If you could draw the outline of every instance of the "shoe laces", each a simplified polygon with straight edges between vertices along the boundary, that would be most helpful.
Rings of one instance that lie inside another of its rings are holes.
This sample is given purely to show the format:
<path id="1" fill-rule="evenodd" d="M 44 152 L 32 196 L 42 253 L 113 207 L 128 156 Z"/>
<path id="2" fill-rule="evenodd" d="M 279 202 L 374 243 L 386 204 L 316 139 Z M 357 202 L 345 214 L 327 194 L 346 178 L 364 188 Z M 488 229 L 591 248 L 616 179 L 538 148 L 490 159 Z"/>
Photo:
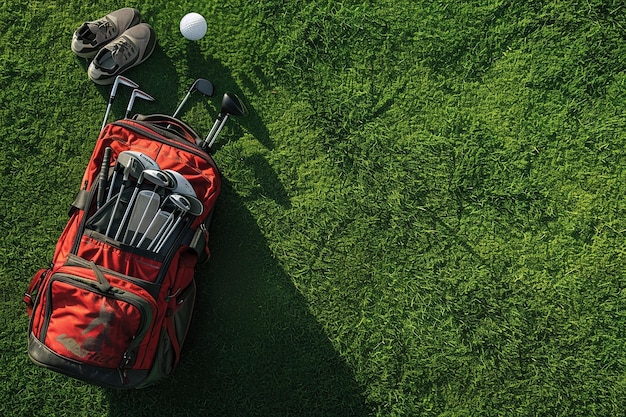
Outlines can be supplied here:
<path id="1" fill-rule="evenodd" d="M 102 19 L 96 22 L 98 26 L 97 27 L 100 32 L 104 33 L 106 38 L 108 38 L 112 36 L 115 29 L 114 25 L 107 19 Z"/>
<path id="2" fill-rule="evenodd" d="M 125 62 L 130 60 L 136 53 L 136 49 L 135 45 L 126 38 L 122 36 L 118 41 L 113 44 L 111 50 L 111 54 L 115 62 L 119 63 L 120 61 Z M 121 54 L 121 60 L 117 57 Z"/>

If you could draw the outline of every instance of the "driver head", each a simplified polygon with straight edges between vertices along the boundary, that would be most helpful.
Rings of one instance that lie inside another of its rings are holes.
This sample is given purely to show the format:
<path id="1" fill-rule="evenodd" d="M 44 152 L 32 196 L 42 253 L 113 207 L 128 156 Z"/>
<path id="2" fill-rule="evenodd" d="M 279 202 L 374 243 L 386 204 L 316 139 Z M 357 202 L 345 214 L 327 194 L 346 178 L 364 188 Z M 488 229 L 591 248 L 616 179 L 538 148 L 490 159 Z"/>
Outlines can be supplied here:
<path id="1" fill-rule="evenodd" d="M 244 104 L 238 96 L 232 93 L 228 92 L 224 94 L 221 105 L 221 112 L 227 114 L 238 116 L 242 116 L 247 114 L 247 110 Z"/>

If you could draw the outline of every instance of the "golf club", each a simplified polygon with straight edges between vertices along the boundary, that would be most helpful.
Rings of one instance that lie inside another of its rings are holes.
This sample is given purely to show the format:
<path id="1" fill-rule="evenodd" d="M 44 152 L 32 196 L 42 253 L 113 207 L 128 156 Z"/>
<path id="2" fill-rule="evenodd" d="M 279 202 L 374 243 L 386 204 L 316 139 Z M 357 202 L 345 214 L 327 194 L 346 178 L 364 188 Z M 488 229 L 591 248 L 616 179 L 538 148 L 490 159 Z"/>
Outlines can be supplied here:
<path id="1" fill-rule="evenodd" d="M 155 216 L 159 209 L 161 198 L 157 192 L 148 190 L 141 190 L 138 194 L 135 201 L 122 242 L 132 245 L 133 241 L 139 232 L 144 233 L 142 226 L 147 215 Z M 129 242 L 127 239 L 132 231 L 132 236 Z"/>
<path id="2" fill-rule="evenodd" d="M 247 110 L 243 102 L 235 94 L 226 92 L 223 97 L 221 106 L 221 110 L 211 130 L 205 139 L 201 144 L 202 148 L 210 149 L 230 116 L 241 116 L 247 114 Z"/>
<path id="3" fill-rule="evenodd" d="M 146 93 L 138 89 L 134 89 L 129 100 L 125 115 L 125 118 L 129 118 L 131 110 L 133 106 L 136 97 L 138 97 L 145 100 L 152 101 L 156 101 L 153 97 Z"/>
<path id="4" fill-rule="evenodd" d="M 125 211 L 114 239 L 118 241 L 128 217 L 136 197 L 140 190 L 141 186 L 146 179 L 157 186 L 163 186 L 170 183 L 168 176 L 163 173 L 163 171 L 152 169 L 144 169 L 139 176 L 135 188 Z"/>
<path id="5" fill-rule="evenodd" d="M 192 196 L 182 196 L 178 200 L 179 205 L 175 203 L 180 213 L 178 217 L 174 223 L 169 222 L 167 226 L 167 230 L 162 232 L 157 244 L 154 248 L 154 252 L 160 252 L 161 250 L 177 228 L 180 223 L 187 214 L 194 216 L 198 216 L 202 214 L 203 210 L 203 205 L 198 199 Z"/>
<path id="6" fill-rule="evenodd" d="M 153 241 L 158 237 L 157 234 L 163 228 L 165 224 L 169 219 L 171 213 L 163 210 L 164 202 L 160 209 L 157 212 L 147 227 L 145 232 L 135 247 L 141 248 L 144 243 L 147 239 Z M 169 198 L 169 196 L 165 199 Z"/>
<path id="7" fill-rule="evenodd" d="M 105 234 L 105 235 L 111 237 L 109 235 L 121 198 L 123 191 L 131 176 L 134 178 L 139 178 L 145 169 L 159 169 L 158 165 L 153 159 L 142 153 L 134 151 L 125 151 L 120 153 L 117 159 L 108 194 L 107 201 L 111 198 L 117 175 L 121 167 L 124 167 L 123 172 L 124 172 L 123 177 L 114 207 L 109 220 Z"/>
<path id="8" fill-rule="evenodd" d="M 179 194 L 169 194 L 164 200 L 158 211 L 153 218 L 146 228 L 146 233 L 142 237 L 137 244 L 137 247 L 141 247 L 143 243 L 151 234 L 152 230 L 156 228 L 157 232 L 150 238 L 152 242 L 158 237 L 161 230 L 159 229 L 164 227 L 171 220 L 170 217 L 172 213 L 164 211 L 168 202 L 172 200 L 172 198 L 176 199 Z M 161 218 L 165 215 L 165 219 Z"/>
<path id="9" fill-rule="evenodd" d="M 159 169 L 158 164 L 153 159 L 142 153 L 135 151 L 123 151 L 118 155 L 111 180 L 111 183 L 107 197 L 107 201 L 110 200 L 113 194 L 118 173 L 121 170 L 132 164 L 136 169 L 131 173 L 134 178 L 138 178 L 143 169 Z M 139 165 L 135 161 L 138 161 Z"/>
<path id="10" fill-rule="evenodd" d="M 204 95 L 208 97 L 212 97 L 214 89 L 213 84 L 209 81 L 201 78 L 196 80 L 189 89 L 186 95 L 177 108 L 174 113 L 172 117 L 176 117 L 192 93 L 196 91 L 200 91 Z"/>
<path id="11" fill-rule="evenodd" d="M 163 171 L 166 175 L 170 177 L 173 184 L 172 192 L 180 194 L 187 196 L 197 197 L 196 193 L 191 184 L 185 177 L 176 171 L 167 169 Z"/>
<path id="12" fill-rule="evenodd" d="M 169 176 L 156 174 L 148 178 L 155 186 L 152 192 L 155 193 L 158 188 L 162 188 L 166 190 L 171 190 L 174 188 L 175 184 Z M 148 206 L 145 206 L 143 213 L 136 228 L 132 229 L 134 232 L 129 243 L 132 246 L 137 235 L 143 224 L 150 209 Z M 126 235 L 131 228 L 130 225 L 132 221 L 132 214 L 130 222 L 129 220 L 129 225 L 125 234 L 123 240 L 126 241 Z M 133 206 L 133 214 L 136 208 Z M 139 201 L 138 199 L 136 205 L 139 205 Z M 163 172 L 157 171 L 161 174 Z M 160 203 L 160 196 L 159 201 Z"/>
<path id="13" fill-rule="evenodd" d="M 134 89 L 140 87 L 135 82 L 123 76 L 119 75 L 115 78 L 112 88 L 109 99 L 104 118 L 101 129 L 102 132 L 106 124 L 113 101 L 116 95 L 117 89 L 119 84 L 125 85 Z"/>
<path id="14" fill-rule="evenodd" d="M 150 225 L 148 225 L 146 235 L 155 227 L 160 227 L 149 244 L 147 249 L 150 250 L 157 245 L 159 239 L 167 229 L 167 228 L 172 221 L 176 210 L 184 210 L 188 211 L 191 207 L 189 200 L 184 196 L 180 194 L 170 194 L 165 200 L 159 211 L 155 216 Z M 160 226 L 153 224 L 158 221 L 161 215 L 166 215 L 166 219 L 161 224 Z M 165 212 L 168 201 L 174 206 L 172 212 Z M 140 241 L 137 246 L 140 248 L 145 236 Z"/>

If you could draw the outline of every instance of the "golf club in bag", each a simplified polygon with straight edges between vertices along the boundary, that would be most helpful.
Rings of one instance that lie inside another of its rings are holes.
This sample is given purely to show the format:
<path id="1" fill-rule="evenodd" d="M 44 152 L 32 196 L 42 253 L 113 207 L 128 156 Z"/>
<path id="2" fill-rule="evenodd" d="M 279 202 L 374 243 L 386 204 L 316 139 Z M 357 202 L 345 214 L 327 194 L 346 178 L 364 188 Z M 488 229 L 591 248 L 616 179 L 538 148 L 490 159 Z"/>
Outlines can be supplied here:
<path id="1" fill-rule="evenodd" d="M 101 386 L 116 388 L 139 388 L 151 385 L 170 375 L 177 365 L 192 315 L 196 291 L 194 274 L 196 265 L 209 259 L 208 225 L 221 188 L 219 171 L 208 149 L 215 141 L 229 116 L 246 114 L 245 105 L 232 93 L 224 94 L 221 111 L 209 135 L 203 140 L 193 129 L 176 117 L 158 114 L 128 117 L 106 124 L 117 87 L 123 85 L 134 88 L 125 115 L 129 116 L 135 98 L 154 100 L 131 81 L 119 76 L 114 83 L 102 128 L 81 181 L 81 186 L 72 205 L 68 222 L 57 242 L 50 266 L 39 270 L 32 278 L 24 298 L 29 313 L 28 354 L 34 363 L 69 376 Z M 214 86 L 205 79 L 195 81 L 176 111 L 176 116 L 192 92 L 199 91 L 210 97 Z"/>
<path id="2" fill-rule="evenodd" d="M 247 114 L 247 109 L 239 97 L 232 93 L 224 93 L 222 101 L 221 110 L 211 130 L 200 146 L 204 149 L 211 149 L 212 145 L 213 145 L 228 119 L 230 115 L 237 116 L 242 116 Z"/>

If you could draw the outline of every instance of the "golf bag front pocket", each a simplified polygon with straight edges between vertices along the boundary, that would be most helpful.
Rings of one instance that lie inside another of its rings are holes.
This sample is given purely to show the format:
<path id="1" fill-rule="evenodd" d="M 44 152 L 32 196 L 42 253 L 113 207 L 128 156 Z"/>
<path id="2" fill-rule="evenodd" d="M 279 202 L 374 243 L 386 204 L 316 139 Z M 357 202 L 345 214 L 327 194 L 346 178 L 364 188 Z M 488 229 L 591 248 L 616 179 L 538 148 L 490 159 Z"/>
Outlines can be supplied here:
<path id="1" fill-rule="evenodd" d="M 150 364 L 138 363 L 137 357 L 145 358 L 146 343 L 153 317 L 157 314 L 155 302 L 145 289 L 112 275 L 106 275 L 93 264 L 91 268 L 72 266 L 64 266 L 49 276 L 40 290 L 39 296 L 33 310 L 34 314 L 29 342 L 29 355 L 37 363 L 83 380 L 109 386 L 120 386 L 139 383 L 147 375 Z"/>

